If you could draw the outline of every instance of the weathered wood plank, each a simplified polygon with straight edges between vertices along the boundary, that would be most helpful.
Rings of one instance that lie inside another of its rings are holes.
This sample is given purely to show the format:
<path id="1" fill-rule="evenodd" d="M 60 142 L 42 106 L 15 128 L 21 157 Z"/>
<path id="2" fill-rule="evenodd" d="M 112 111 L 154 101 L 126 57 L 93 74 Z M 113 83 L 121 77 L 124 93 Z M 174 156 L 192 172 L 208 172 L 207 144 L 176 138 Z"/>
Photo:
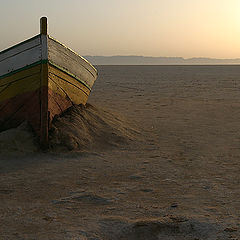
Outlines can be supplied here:
<path id="1" fill-rule="evenodd" d="M 23 70 L 14 74 L 1 79 L 0 80 L 0 87 L 5 85 L 19 80 L 23 80 L 23 79 L 35 74 L 40 73 L 41 69 L 41 64 L 39 64 L 35 66 L 28 69 Z"/>
<path id="2" fill-rule="evenodd" d="M 61 95 L 60 95 L 51 89 L 49 87 L 48 92 L 48 102 L 49 120 L 50 124 L 55 115 L 59 115 L 60 114 L 68 108 L 72 106 L 73 104 L 69 99 L 64 97 Z"/>
<path id="3" fill-rule="evenodd" d="M 37 135 L 38 137 L 39 135 L 40 123 L 40 108 L 39 93 L 39 89 L 36 90 L 31 92 L 24 93 L 20 95 L 14 97 L 0 103 L 0 131 L 15 127 L 16 127 L 24 121 L 28 121 Z"/>
<path id="4" fill-rule="evenodd" d="M 75 79 L 61 71 L 51 66 L 49 66 L 49 88 L 54 92 L 63 97 L 68 99 L 75 104 L 85 104 L 87 101 L 90 91 L 88 88 Z"/>
<path id="5" fill-rule="evenodd" d="M 97 73 L 94 67 L 84 59 L 72 51 L 68 48 L 56 41 L 51 38 L 48 38 L 48 49 L 49 53 L 48 54 L 50 63 L 59 67 L 63 69 L 82 81 L 91 89 L 95 80 L 96 80 L 97 74 Z"/>
<path id="6" fill-rule="evenodd" d="M 6 58 L 0 62 L 0 76 L 2 76 L 9 73 L 25 67 L 36 62 L 40 61 L 42 57 L 41 56 L 41 46 L 39 45 L 24 51 L 23 51 L 19 53 L 8 58 Z"/>
<path id="7" fill-rule="evenodd" d="M 40 88 L 40 74 L 39 67 L 35 67 L 34 69 L 23 70 L 23 71 L 18 73 L 18 74 L 0 80 L 0 102 L 1 102 L 21 94 L 33 91 L 39 88 Z"/>
<path id="8" fill-rule="evenodd" d="M 0 62 L 7 58 L 11 57 L 22 52 L 27 51 L 25 50 L 30 49 L 40 45 L 40 35 L 38 35 L 36 36 L 18 44 L 14 46 L 4 50 L 0 52 Z"/>

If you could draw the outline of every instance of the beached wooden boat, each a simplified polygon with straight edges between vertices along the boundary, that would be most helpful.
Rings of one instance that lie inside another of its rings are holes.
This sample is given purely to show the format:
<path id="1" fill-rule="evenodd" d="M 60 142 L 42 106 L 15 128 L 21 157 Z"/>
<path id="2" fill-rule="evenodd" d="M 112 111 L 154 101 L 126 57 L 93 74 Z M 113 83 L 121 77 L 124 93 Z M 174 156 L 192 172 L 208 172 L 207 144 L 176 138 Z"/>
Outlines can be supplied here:
<path id="1" fill-rule="evenodd" d="M 16 127 L 24 121 L 28 121 L 32 128 L 39 138 L 41 146 L 46 147 L 48 143 L 48 131 L 54 116 L 61 113 L 74 104 L 85 104 L 87 100 L 94 82 L 97 77 L 97 71 L 89 62 L 47 34 L 47 18 L 43 17 L 40 21 L 40 34 L 20 43 L 1 52 L 0 53 L 0 131 Z"/>

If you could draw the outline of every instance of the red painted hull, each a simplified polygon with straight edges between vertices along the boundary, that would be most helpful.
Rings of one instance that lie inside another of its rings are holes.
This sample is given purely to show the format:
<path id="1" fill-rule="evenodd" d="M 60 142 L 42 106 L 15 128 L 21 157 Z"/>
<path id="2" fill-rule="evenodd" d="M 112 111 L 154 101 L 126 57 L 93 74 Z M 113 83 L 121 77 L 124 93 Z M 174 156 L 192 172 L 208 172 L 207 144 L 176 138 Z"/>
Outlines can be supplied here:
<path id="1" fill-rule="evenodd" d="M 40 93 L 40 89 L 35 91 L 27 93 L 22 94 L 12 98 L 0 103 L 0 131 L 6 130 L 12 128 L 19 126 L 22 122 L 27 121 L 30 125 L 35 133 L 40 139 L 41 131 L 40 133 L 41 125 L 41 108 Z M 47 89 L 48 93 L 48 112 L 49 120 L 47 128 L 49 128 L 53 119 L 55 115 L 58 115 L 74 104 L 70 100 L 63 97 L 54 92 L 50 89 Z"/>
<path id="2" fill-rule="evenodd" d="M 7 129 L 16 127 L 22 123 L 22 122 L 27 121 L 29 122 L 31 126 L 38 136 L 40 135 L 40 90 L 38 90 L 31 92 L 22 94 L 9 99 L 0 103 L 0 131 L 6 130 Z"/>

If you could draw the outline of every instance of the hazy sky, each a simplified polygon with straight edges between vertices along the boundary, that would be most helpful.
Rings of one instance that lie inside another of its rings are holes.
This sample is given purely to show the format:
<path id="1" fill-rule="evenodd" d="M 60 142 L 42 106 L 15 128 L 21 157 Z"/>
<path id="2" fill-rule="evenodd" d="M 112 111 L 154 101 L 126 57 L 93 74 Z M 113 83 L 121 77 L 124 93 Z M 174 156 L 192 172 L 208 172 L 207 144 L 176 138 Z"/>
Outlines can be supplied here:
<path id="1" fill-rule="evenodd" d="M 47 15 L 49 24 L 49 33 L 54 37 L 82 55 L 130 55 L 163 56 L 202 57 L 231 58 L 240 57 L 240 0 L 63 0 L 0 0 L 0 50 L 1 50 L 39 33 L 39 18 Z"/>

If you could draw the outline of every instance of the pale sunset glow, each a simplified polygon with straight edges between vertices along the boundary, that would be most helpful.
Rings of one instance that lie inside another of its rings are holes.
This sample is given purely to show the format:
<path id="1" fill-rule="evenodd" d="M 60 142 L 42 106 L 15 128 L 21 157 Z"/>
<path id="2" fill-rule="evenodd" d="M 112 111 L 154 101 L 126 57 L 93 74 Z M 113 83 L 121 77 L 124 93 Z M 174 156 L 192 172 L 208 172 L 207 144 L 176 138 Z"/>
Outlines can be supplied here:
<path id="1" fill-rule="evenodd" d="M 0 51 L 38 33 L 39 29 L 39 20 L 41 16 L 47 16 L 49 24 L 49 33 L 78 52 L 82 55 L 132 55 L 182 57 L 188 58 L 193 57 L 232 58 L 240 57 L 240 0 L 120 0 L 92 0 L 88 1 L 78 0 L 70 0 L 66 1 L 58 0 L 44 0 L 40 1 L 32 0 L 23 0 L 19 1 L 15 0 L 0 0 L 1 6 L 0 11 L 1 17 L 0 26 L 1 32 Z"/>

